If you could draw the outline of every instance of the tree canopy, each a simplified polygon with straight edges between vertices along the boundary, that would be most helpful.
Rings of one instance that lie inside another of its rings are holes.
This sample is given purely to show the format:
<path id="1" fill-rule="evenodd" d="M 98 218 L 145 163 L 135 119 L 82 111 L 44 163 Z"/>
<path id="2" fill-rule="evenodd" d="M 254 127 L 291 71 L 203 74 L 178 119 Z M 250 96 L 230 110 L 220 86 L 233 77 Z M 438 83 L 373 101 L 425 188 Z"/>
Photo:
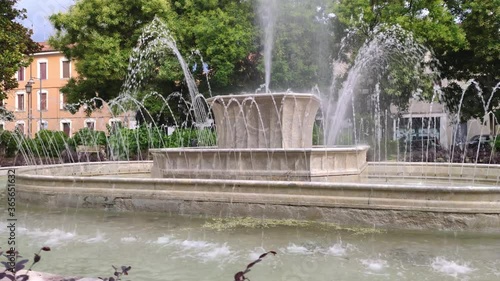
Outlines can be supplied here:
<path id="1" fill-rule="evenodd" d="M 207 74 L 215 87 L 225 87 L 238 85 L 237 74 L 243 71 L 243 66 L 247 56 L 254 47 L 251 3 L 247 1 L 212 1 L 192 0 L 178 1 L 156 0 L 127 0 L 123 1 L 101 0 L 83 0 L 78 2 L 66 12 L 53 15 L 50 19 L 58 33 L 49 40 L 52 45 L 61 50 L 70 58 L 75 59 L 79 78 L 70 81 L 63 91 L 69 94 L 71 103 L 83 99 L 89 99 L 98 95 L 106 100 L 116 97 L 125 78 L 132 48 L 135 46 L 144 26 L 153 20 L 155 16 L 166 22 L 183 55 L 192 59 L 193 72 L 203 81 L 202 77 Z M 159 93 L 168 94 L 182 88 L 180 68 L 167 60 L 160 63 L 157 80 L 153 80 L 153 86 Z M 190 55 L 196 50 L 207 61 L 203 69 L 201 63 L 196 62 L 197 58 Z M 195 62 L 199 67 L 195 68 Z"/>
<path id="2" fill-rule="evenodd" d="M 387 36 L 387 40 L 397 40 L 396 45 L 389 41 L 387 50 L 390 60 L 382 64 L 374 73 L 381 79 L 371 79 L 372 84 L 380 83 L 381 89 L 384 94 L 386 109 L 391 104 L 397 105 L 400 109 L 405 110 L 410 99 L 418 95 L 422 98 L 430 99 L 433 95 L 433 82 L 437 77 L 429 72 L 436 64 L 429 58 L 433 56 L 438 58 L 451 50 L 457 50 L 466 46 L 465 34 L 455 22 L 453 14 L 447 8 L 443 0 L 386 1 L 374 1 L 358 0 L 352 1 L 342 0 L 332 8 L 340 23 L 344 25 L 349 40 L 348 45 L 339 56 L 340 61 L 352 61 L 361 48 L 369 44 L 383 33 L 395 26 L 401 27 L 399 34 Z M 422 49 L 420 47 L 427 48 L 428 52 L 415 53 L 411 48 Z M 412 60 L 408 62 L 408 56 L 419 55 Z M 365 87 L 374 88 L 374 85 L 365 85 Z M 407 44 L 409 39 L 415 43 Z M 420 61 L 422 65 L 415 65 Z M 406 48 L 410 50 L 400 50 Z"/>
<path id="3" fill-rule="evenodd" d="M 449 86 L 445 88 L 445 101 L 448 109 L 454 113 L 460 112 L 460 118 L 462 122 L 472 118 L 484 118 L 486 113 L 491 112 L 500 120 L 500 92 L 498 88 L 500 81 L 500 0 L 486 1 L 454 0 L 447 1 L 457 20 L 459 26 L 464 31 L 467 44 L 457 49 L 448 50 L 440 56 L 442 76 L 451 82 Z M 459 104 L 468 104 L 464 106 L 459 109 Z M 470 80 L 474 80 L 473 83 L 465 83 Z M 461 80 L 462 86 L 458 85 Z"/>
<path id="4" fill-rule="evenodd" d="M 64 53 L 67 58 L 76 60 L 75 66 L 79 76 L 71 80 L 62 90 L 69 97 L 67 102 L 74 103 L 98 96 L 106 100 L 115 97 L 119 92 L 127 72 L 128 61 L 131 51 L 141 33 L 141 28 L 148 23 L 157 15 L 164 18 L 170 18 L 174 16 L 169 3 L 161 0 L 145 0 L 141 1 L 129 0 L 120 1 L 104 0 L 85 0 L 76 2 L 67 12 L 62 12 L 52 15 L 50 19 L 57 33 L 48 40 L 50 44 Z"/>
<path id="5" fill-rule="evenodd" d="M 31 39 L 32 31 L 24 27 L 19 21 L 26 19 L 26 10 L 22 9 L 17 9 L 15 6 L 18 0 L 0 0 L 0 45 L 2 49 L 0 53 L 0 100 L 5 99 L 7 91 L 18 87 L 17 78 L 13 75 L 22 67 L 28 66 L 32 59 L 30 55 L 40 50 L 41 46 Z"/>
<path id="6" fill-rule="evenodd" d="M 358 88 L 378 88 L 382 93 L 381 102 L 386 109 L 392 103 L 405 110 L 411 97 L 417 96 L 427 99 L 434 97 L 438 77 L 453 81 L 464 81 L 475 79 L 474 87 L 466 95 L 474 101 L 474 89 L 482 91 L 485 100 L 491 100 L 486 109 L 498 112 L 500 94 L 493 96 L 493 87 L 499 82 L 500 36 L 500 0 L 485 1 L 475 0 L 422 0 L 400 1 L 371 0 L 307 1 L 278 1 L 281 11 L 276 24 L 271 89 L 302 91 L 317 85 L 324 91 L 331 82 L 332 60 L 352 66 L 358 54 L 381 39 L 383 34 L 389 34 L 386 40 L 396 40 L 384 47 L 390 55 L 377 57 L 364 68 L 364 79 L 359 79 Z M 263 1 L 199 0 L 79 0 L 66 12 L 55 14 L 50 19 L 58 33 L 48 41 L 55 47 L 62 50 L 68 58 L 75 59 L 79 77 L 70 81 L 62 91 L 69 94 L 69 101 L 73 102 L 98 96 L 106 101 L 117 96 L 125 79 L 130 55 L 145 25 L 157 16 L 167 24 L 202 93 L 208 94 L 208 81 L 216 93 L 254 90 L 264 82 L 262 56 L 261 29 L 256 21 L 257 4 Z M 142 96 L 155 92 L 164 97 L 173 92 L 186 92 L 181 69 L 173 55 L 155 63 L 154 69 Z M 445 90 L 444 99 L 450 111 L 456 112 L 462 92 L 453 84 Z M 463 118 L 484 116 L 484 106 L 476 102 L 477 107 L 472 106 L 463 111 Z M 411 58 L 400 47 L 411 49 L 418 45 L 418 56 Z M 157 108 L 159 119 L 168 119 L 173 116 L 160 116 L 163 106 L 154 106 L 155 101 L 149 101 L 151 107 Z M 336 85 L 342 85 L 344 75 Z"/>

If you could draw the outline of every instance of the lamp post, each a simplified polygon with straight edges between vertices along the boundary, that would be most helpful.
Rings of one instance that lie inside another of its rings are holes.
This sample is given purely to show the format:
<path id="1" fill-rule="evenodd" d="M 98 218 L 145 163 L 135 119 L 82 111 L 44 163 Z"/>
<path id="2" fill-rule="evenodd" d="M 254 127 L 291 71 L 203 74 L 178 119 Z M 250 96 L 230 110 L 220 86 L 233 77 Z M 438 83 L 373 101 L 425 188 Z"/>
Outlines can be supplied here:
<path id="1" fill-rule="evenodd" d="M 42 107 L 41 109 L 42 102 L 41 104 L 42 85 L 42 80 L 41 78 L 31 77 L 27 84 L 26 85 L 26 92 L 29 94 L 27 95 L 31 94 L 32 90 L 32 85 L 34 84 L 34 80 L 32 79 L 38 79 L 40 82 L 39 101 L 39 105 L 40 119 L 39 129 L 40 131 L 43 130 Z M 28 115 L 28 119 L 31 120 L 30 117 L 32 118 L 31 114 L 30 113 L 31 109 L 31 105 L 29 108 Z M 31 124 L 29 127 L 31 128 Z M 28 99 L 29 101 L 31 100 L 29 99 Z"/>
<path id="2" fill-rule="evenodd" d="M 31 96 L 33 83 L 34 83 L 32 79 L 30 79 L 25 86 L 25 89 L 28 96 L 28 133 L 28 137 L 31 137 L 31 127 L 32 119 L 31 112 L 32 114 L 31 101 Z"/>

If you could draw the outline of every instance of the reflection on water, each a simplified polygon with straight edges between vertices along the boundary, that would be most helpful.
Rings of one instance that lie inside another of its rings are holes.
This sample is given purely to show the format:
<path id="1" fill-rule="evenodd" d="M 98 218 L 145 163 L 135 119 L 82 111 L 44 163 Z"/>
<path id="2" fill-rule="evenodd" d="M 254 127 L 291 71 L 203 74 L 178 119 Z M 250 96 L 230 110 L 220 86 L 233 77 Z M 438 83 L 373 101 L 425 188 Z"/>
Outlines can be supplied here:
<path id="1" fill-rule="evenodd" d="M 132 265 L 129 280 L 142 281 L 179 280 L 233 280 L 233 275 L 266 251 L 273 250 L 278 252 L 278 256 L 268 256 L 246 275 L 252 280 L 305 280 L 309 281 L 348 280 L 500 280 L 500 234 L 494 234 L 390 231 L 379 233 L 360 234 L 352 231 L 328 229 L 324 227 L 305 226 L 281 226 L 256 229 L 241 227 L 220 231 L 203 226 L 208 219 L 155 213 L 123 213 L 78 209 L 47 210 L 28 205 L 17 211 L 18 223 L 16 239 L 21 253 L 30 258 L 34 252 L 42 246 L 51 246 L 53 250 L 43 254 L 41 262 L 36 265 L 36 270 L 69 275 L 106 276 L 113 273 L 111 265 Z M 7 237 L 5 203 L 5 195 L 1 196 L 0 237 Z M 5 239 L 0 244 L 7 245 Z"/>

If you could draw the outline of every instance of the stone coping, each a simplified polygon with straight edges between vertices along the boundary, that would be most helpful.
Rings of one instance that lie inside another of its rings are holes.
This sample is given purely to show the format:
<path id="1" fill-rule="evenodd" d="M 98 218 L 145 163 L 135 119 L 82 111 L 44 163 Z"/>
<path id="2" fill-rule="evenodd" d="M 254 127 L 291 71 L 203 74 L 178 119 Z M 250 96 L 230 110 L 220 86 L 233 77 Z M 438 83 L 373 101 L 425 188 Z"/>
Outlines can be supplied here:
<path id="1" fill-rule="evenodd" d="M 16 177 L 21 178 L 47 180 L 51 179 L 56 180 L 70 179 L 76 181 L 98 181 L 111 178 L 119 182 L 131 181 L 136 182 L 163 182 L 168 183 L 177 182 L 208 183 L 225 184 L 229 182 L 239 185 L 249 185 L 260 184 L 272 186 L 292 185 L 309 186 L 338 187 L 342 186 L 347 187 L 370 188 L 378 189 L 383 188 L 393 189 L 420 190 L 427 188 L 444 191 L 454 191 L 463 190 L 469 192 L 473 192 L 481 190 L 495 190 L 500 191 L 500 185 L 496 184 L 490 185 L 482 185 L 478 184 L 470 185 L 455 185 L 451 182 L 439 184 L 429 184 L 424 182 L 404 184 L 390 183 L 376 183 L 362 182 L 358 183 L 314 182 L 277 181 L 204 179 L 162 178 L 152 178 L 146 177 L 142 178 L 112 177 L 116 174 L 149 174 L 154 161 L 110 161 L 108 162 L 95 162 L 60 164 L 37 166 L 26 166 L 10 167 L 17 170 Z M 475 179 L 479 181 L 484 172 L 500 179 L 500 165 L 487 165 L 436 163 L 430 164 L 398 162 L 368 162 L 367 169 L 369 178 L 385 177 L 390 174 L 403 178 L 396 168 L 404 169 L 433 168 L 437 167 L 446 169 L 449 171 L 478 170 L 477 176 Z M 381 169 L 385 170 L 385 174 L 373 174 Z M 437 174 L 436 169 L 426 172 Z M 433 178 L 430 174 L 425 180 L 432 180 Z M 98 178 L 90 177 L 93 175 L 102 176 Z M 419 173 L 427 173 L 420 169 Z M 101 177 L 109 174 L 111 177 Z M 450 177 L 457 176 L 451 173 Z M 88 174 L 92 171 L 96 174 Z M 409 173 L 406 177 L 412 177 Z M 9 170 L 6 166 L 4 170 Z"/>
<path id="2" fill-rule="evenodd" d="M 500 169 L 500 165 L 490 164 L 477 164 L 435 163 L 401 162 L 367 162 L 366 172 L 369 178 L 386 178 L 391 177 L 400 178 L 425 176 L 428 181 L 434 178 L 443 179 L 461 178 L 467 179 L 471 177 L 467 173 L 471 172 L 476 180 L 487 178 L 499 181 L 489 185 L 500 186 Z M 148 161 L 119 161 L 74 163 L 45 165 L 41 166 L 27 166 L 5 167 L 0 167 L 0 175 L 6 174 L 9 169 L 14 169 L 19 172 L 18 175 L 54 175 L 75 177 L 84 172 L 87 179 L 89 175 L 88 172 L 94 172 L 98 175 L 108 174 L 112 175 L 120 172 L 125 173 L 150 173 L 153 161 Z M 199 152 L 198 148 L 186 149 L 192 152 Z M 164 149 L 153 149 L 161 152 Z M 426 186 L 425 181 L 420 186 Z M 185 150 L 179 149 L 179 153 Z M 178 149 L 173 149 L 174 153 Z M 333 183 L 324 183 L 327 184 L 335 184 Z M 449 185 L 454 183 L 446 183 Z"/>
<path id="3" fill-rule="evenodd" d="M 206 147 L 197 147 L 175 148 L 169 148 L 149 149 L 149 153 L 156 153 L 168 151 L 169 152 L 175 152 L 184 153 L 195 152 L 224 153 L 232 152 L 236 153 L 241 152 L 269 153 L 279 152 L 286 153 L 300 153 L 317 152 L 315 153 L 324 152 L 357 152 L 366 150 L 370 147 L 366 145 L 359 145 L 357 146 L 345 146 L 323 147 L 317 146 L 310 148 L 228 148 Z"/>
<path id="4" fill-rule="evenodd" d="M 119 184 L 123 183 L 134 184 L 141 186 L 146 183 L 159 184 L 163 183 L 173 185 L 171 184 L 202 186 L 238 186 L 239 188 L 261 186 L 271 188 L 308 188 L 321 189 L 342 188 L 352 190 L 368 190 L 374 192 L 378 191 L 409 192 L 423 192 L 430 191 L 448 193 L 473 193 L 481 194 L 479 193 L 498 192 L 500 196 L 500 186 L 485 186 L 487 185 L 474 186 L 432 185 L 425 185 L 419 184 L 411 185 L 407 184 L 375 183 L 355 183 L 343 182 L 339 183 L 333 182 L 310 182 L 288 181 L 271 181 L 249 180 L 231 180 L 209 179 L 168 178 L 137 178 L 115 177 L 107 177 L 103 176 L 99 177 L 77 176 L 57 176 L 34 174 L 22 174 L 15 177 L 28 180 L 39 180 L 42 186 L 42 182 L 61 181 L 70 181 L 76 183 L 114 183 Z M 125 186 L 122 188 L 131 188 Z"/>
<path id="5" fill-rule="evenodd" d="M 93 163 L 62 165 L 55 165 L 38 169 L 27 169 L 16 174 L 17 185 L 22 193 L 24 187 L 32 191 L 41 190 L 70 190 L 83 189 L 87 191 L 99 189 L 100 194 L 108 189 L 112 193 L 116 193 L 120 190 L 125 193 L 144 192 L 173 192 L 189 198 L 197 193 L 204 193 L 202 197 L 209 197 L 217 194 L 223 197 L 222 201 L 240 196 L 244 197 L 250 194 L 261 195 L 264 202 L 266 197 L 276 204 L 292 204 L 301 205 L 308 199 L 313 199 L 307 205 L 315 205 L 314 199 L 319 204 L 325 200 L 329 201 L 328 206 L 335 206 L 363 208 L 413 209 L 426 210 L 452 211 L 455 207 L 462 212 L 475 212 L 500 213 L 500 185 L 466 185 L 411 183 L 400 184 L 396 183 L 346 182 L 308 182 L 286 181 L 248 180 L 216 179 L 173 178 L 140 178 L 126 177 L 126 173 L 147 173 L 151 167 L 151 161 L 140 162 L 121 162 Z M 93 172 L 98 172 L 99 177 L 88 176 Z M 53 175 L 52 171 L 57 171 L 59 175 Z M 59 174 L 65 170 L 68 174 Z M 77 171 L 70 170 L 77 167 Z M 460 202 L 464 204 L 460 209 Z"/>
<path id="6" fill-rule="evenodd" d="M 500 186 L 500 165 L 490 164 L 480 164 L 440 163 L 431 163 L 395 162 L 372 162 L 367 167 L 366 172 L 369 178 L 387 180 L 418 180 L 422 178 L 432 180 L 448 181 L 448 184 L 460 183 L 465 184 L 472 184 L 476 185 L 481 184 Z"/>
<path id="7" fill-rule="evenodd" d="M 46 185 L 44 182 L 63 182 L 70 181 L 74 183 L 115 183 L 114 188 L 121 188 L 132 189 L 131 185 L 135 185 L 138 187 L 145 187 L 145 183 L 176 185 L 183 186 L 187 185 L 200 186 L 237 186 L 238 188 L 253 187 L 261 187 L 281 189 L 293 188 L 297 189 L 302 188 L 320 190 L 322 189 L 327 190 L 333 188 L 341 188 L 345 191 L 350 190 L 369 191 L 373 193 L 378 191 L 401 192 L 415 192 L 419 193 L 430 192 L 449 193 L 455 195 L 459 193 L 472 194 L 478 194 L 498 192 L 500 196 L 500 186 L 456 186 L 434 185 L 419 185 L 367 183 L 344 183 L 310 182 L 278 181 L 240 180 L 197 179 L 175 178 L 137 178 L 115 177 L 92 177 L 33 175 L 17 175 L 17 178 L 39 181 L 39 186 Z M 126 182 L 127 186 L 119 186 L 119 184 L 125 184 Z M 153 189 L 160 190 L 160 186 Z M 93 188 L 91 185 L 87 188 Z"/>
<path id="8" fill-rule="evenodd" d="M 312 98 L 310 97 L 316 98 L 319 102 L 320 98 L 313 94 L 309 93 L 305 93 L 283 92 L 277 93 L 247 93 L 237 94 L 223 95 L 211 97 L 206 99 L 208 103 L 214 102 L 217 100 L 243 100 L 247 99 L 250 100 L 267 99 L 271 97 L 278 99 L 287 98 Z"/>

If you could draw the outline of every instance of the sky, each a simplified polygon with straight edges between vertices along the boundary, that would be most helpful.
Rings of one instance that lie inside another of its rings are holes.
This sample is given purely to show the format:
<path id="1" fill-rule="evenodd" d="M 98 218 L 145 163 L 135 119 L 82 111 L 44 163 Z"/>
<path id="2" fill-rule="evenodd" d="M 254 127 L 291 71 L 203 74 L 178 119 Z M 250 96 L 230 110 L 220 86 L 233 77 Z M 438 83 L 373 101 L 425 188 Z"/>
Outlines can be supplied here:
<path id="1" fill-rule="evenodd" d="M 49 16 L 60 11 L 66 11 L 74 2 L 74 0 L 18 0 L 16 8 L 23 8 L 27 10 L 27 19 L 21 22 L 25 27 L 33 29 L 34 33 L 32 36 L 32 39 L 37 42 L 47 41 L 49 37 L 54 34 L 54 30 L 49 20 Z"/>

